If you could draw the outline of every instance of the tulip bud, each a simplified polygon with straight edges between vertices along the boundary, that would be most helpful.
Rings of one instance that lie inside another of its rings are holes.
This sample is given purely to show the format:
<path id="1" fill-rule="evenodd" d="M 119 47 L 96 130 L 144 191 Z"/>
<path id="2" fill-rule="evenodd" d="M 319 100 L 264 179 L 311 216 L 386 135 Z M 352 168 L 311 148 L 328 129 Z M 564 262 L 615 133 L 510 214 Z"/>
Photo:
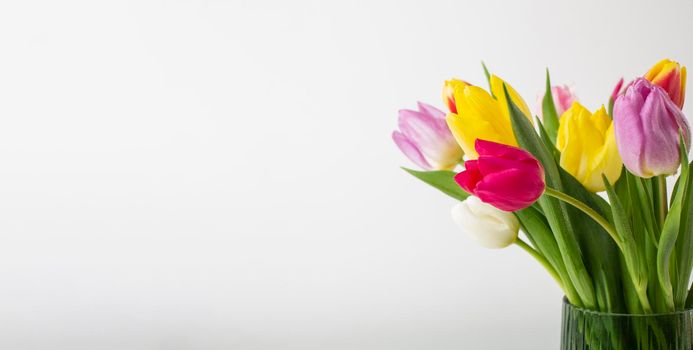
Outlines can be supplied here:
<path id="1" fill-rule="evenodd" d="M 442 169 L 453 169 L 462 159 L 463 153 L 447 126 L 444 113 L 433 106 L 418 102 L 419 111 L 409 110 L 399 110 L 399 131 L 394 131 L 392 135 L 393 140 L 404 154 L 413 162 L 425 170 Z"/>
<path id="2" fill-rule="evenodd" d="M 622 90 L 624 82 L 624 78 L 621 78 L 617 83 L 613 90 L 611 95 L 610 98 L 610 103 L 612 103 L 622 94 Z"/>
<path id="3" fill-rule="evenodd" d="M 470 85 L 466 82 L 461 80 L 454 79 L 449 80 L 445 81 L 443 89 L 443 99 L 446 105 L 451 113 L 457 113 L 456 103 L 455 102 L 454 93 L 456 88 L 463 88 Z"/>
<path id="4" fill-rule="evenodd" d="M 506 247 L 513 243 L 517 238 L 519 230 L 519 223 L 516 217 L 512 213 L 500 210 L 488 204 L 484 203 L 477 197 L 471 196 L 462 202 L 455 205 L 452 210 L 452 216 L 453 220 L 458 226 L 462 230 L 472 239 L 483 247 L 496 249 Z"/>
<path id="5" fill-rule="evenodd" d="M 690 146 L 690 128 L 688 122 L 682 112 L 672 101 L 664 90 L 660 87 L 652 84 L 646 79 L 638 78 L 614 104 L 614 124 L 616 141 L 620 155 L 626 168 L 636 175 L 645 178 L 659 175 L 675 173 L 680 162 L 679 145 L 679 130 L 682 132 L 687 150 Z"/>
<path id="6" fill-rule="evenodd" d="M 542 195 L 545 188 L 544 175 L 544 170 L 540 162 L 528 152 L 522 149 L 479 139 L 476 142 L 476 150 L 479 155 L 478 159 L 465 161 L 465 170 L 455 176 L 455 181 L 466 191 L 478 197 L 482 201 L 504 211 L 514 211 L 526 208 L 531 205 Z"/>
<path id="7" fill-rule="evenodd" d="M 672 61 L 668 59 L 664 59 L 652 67 L 644 76 L 644 78 L 665 90 L 673 102 L 680 108 L 683 106 L 685 97 L 686 73 L 686 67 L 681 67 L 678 62 Z"/>
<path id="8" fill-rule="evenodd" d="M 576 101 L 561 117 L 557 139 L 557 147 L 561 153 L 560 158 L 560 166 L 572 175 L 591 192 L 598 192 L 606 189 L 601 175 L 605 175 L 612 185 L 620 176 L 622 168 L 622 162 L 616 144 L 612 120 L 607 114 L 603 105 L 594 115 Z"/>
<path id="9" fill-rule="evenodd" d="M 576 95 L 569 86 L 565 85 L 561 86 L 551 86 L 551 92 L 552 96 L 554 105 L 556 109 L 557 115 L 560 117 L 574 102 L 578 100 Z M 543 94 L 538 98 L 537 102 L 538 108 L 537 113 L 543 120 L 543 113 L 542 102 L 544 98 Z"/>

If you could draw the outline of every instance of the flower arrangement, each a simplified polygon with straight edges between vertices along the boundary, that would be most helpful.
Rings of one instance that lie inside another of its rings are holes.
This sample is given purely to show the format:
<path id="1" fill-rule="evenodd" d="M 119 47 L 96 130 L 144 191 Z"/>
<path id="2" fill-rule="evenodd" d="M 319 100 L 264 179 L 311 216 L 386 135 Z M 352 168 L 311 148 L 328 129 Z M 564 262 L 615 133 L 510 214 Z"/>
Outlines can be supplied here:
<path id="1" fill-rule="evenodd" d="M 452 210 L 453 221 L 476 242 L 487 248 L 502 248 L 516 244 L 539 262 L 563 290 L 569 303 L 583 309 L 622 314 L 655 314 L 675 312 L 693 307 L 693 291 L 690 280 L 693 269 L 693 166 L 688 159 L 691 137 L 690 126 L 681 110 L 685 99 L 686 67 L 665 58 L 643 75 L 626 84 L 620 79 L 605 106 L 591 110 L 579 103 L 572 90 L 564 86 L 552 86 L 547 70 L 546 87 L 538 117 L 534 117 L 518 92 L 484 66 L 489 89 L 456 79 L 445 81 L 442 96 L 448 113 L 420 102 L 417 110 L 400 110 L 399 129 L 392 134 L 393 140 L 405 155 L 422 170 L 403 169 L 414 176 L 459 201 Z M 518 236 L 521 229 L 524 239 Z"/>

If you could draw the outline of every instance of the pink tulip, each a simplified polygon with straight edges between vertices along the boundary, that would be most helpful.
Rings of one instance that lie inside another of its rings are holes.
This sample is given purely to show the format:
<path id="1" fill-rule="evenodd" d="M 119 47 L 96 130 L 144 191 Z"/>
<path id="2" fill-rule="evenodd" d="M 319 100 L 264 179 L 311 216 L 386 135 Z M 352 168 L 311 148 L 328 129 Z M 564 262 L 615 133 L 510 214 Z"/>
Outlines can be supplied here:
<path id="1" fill-rule="evenodd" d="M 400 110 L 398 123 L 400 131 L 393 131 L 392 136 L 393 140 L 404 154 L 413 162 L 425 170 L 444 169 L 452 169 L 462 159 L 463 153 L 450 131 L 447 125 L 444 112 L 430 105 L 418 102 L 418 111 L 412 110 Z"/>
<path id="2" fill-rule="evenodd" d="M 578 101 L 577 97 L 570 87 L 564 85 L 562 86 L 552 86 L 551 91 L 555 108 L 559 118 L 564 112 L 570 108 L 573 102 Z M 543 93 L 538 99 L 537 106 L 538 104 L 538 114 L 543 120 L 543 112 L 542 103 L 544 96 Z"/>
<path id="3" fill-rule="evenodd" d="M 478 159 L 465 161 L 465 170 L 455 176 L 455 181 L 466 191 L 476 196 L 482 201 L 505 211 L 514 211 L 526 208 L 531 205 L 541 196 L 545 189 L 544 170 L 540 162 L 528 152 L 519 148 L 488 141 L 477 139 L 475 143 L 475 148 L 479 155 Z"/>
<path id="4" fill-rule="evenodd" d="M 616 99 L 613 112 L 615 135 L 619 152 L 627 169 L 637 176 L 648 178 L 654 176 L 675 173 L 680 162 L 679 141 L 679 129 L 682 133 L 688 149 L 690 145 L 690 127 L 684 115 L 678 107 L 670 98 L 665 90 L 643 78 L 638 78 L 627 88 L 625 93 Z"/>

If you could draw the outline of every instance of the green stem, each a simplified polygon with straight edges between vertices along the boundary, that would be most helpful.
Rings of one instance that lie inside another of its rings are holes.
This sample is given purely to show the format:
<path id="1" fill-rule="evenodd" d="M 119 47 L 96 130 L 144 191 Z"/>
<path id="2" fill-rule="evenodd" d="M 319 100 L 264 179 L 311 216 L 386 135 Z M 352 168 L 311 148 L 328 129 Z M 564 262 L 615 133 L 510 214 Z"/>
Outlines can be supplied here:
<path id="1" fill-rule="evenodd" d="M 556 198 L 569 204 L 580 210 L 589 216 L 599 224 L 612 238 L 619 247 L 621 247 L 621 241 L 615 229 L 607 220 L 594 210 L 582 202 L 573 197 L 566 194 L 547 187 L 544 193 L 549 196 Z"/>
<path id="2" fill-rule="evenodd" d="M 626 254 L 626 247 L 613 226 L 602 216 L 594 210 L 582 202 L 571 196 L 547 187 L 545 190 L 544 194 L 558 199 L 573 206 L 592 218 L 596 222 L 608 233 L 617 245 L 622 253 Z M 651 306 L 648 299 L 646 288 L 643 288 L 643 285 L 634 281 L 637 294 L 645 313 L 651 313 Z"/>
<path id="3" fill-rule="evenodd" d="M 659 203 L 659 212 L 658 210 L 660 227 L 662 227 L 666 217 L 667 213 L 667 203 L 668 205 L 667 196 L 667 192 L 666 175 L 661 175 L 657 177 L 658 187 Z"/>
<path id="4" fill-rule="evenodd" d="M 524 250 L 537 260 L 548 272 L 551 276 L 557 283 L 562 290 L 565 290 L 561 279 L 556 271 L 546 259 L 544 256 L 521 239 L 518 237 L 514 243 Z"/>

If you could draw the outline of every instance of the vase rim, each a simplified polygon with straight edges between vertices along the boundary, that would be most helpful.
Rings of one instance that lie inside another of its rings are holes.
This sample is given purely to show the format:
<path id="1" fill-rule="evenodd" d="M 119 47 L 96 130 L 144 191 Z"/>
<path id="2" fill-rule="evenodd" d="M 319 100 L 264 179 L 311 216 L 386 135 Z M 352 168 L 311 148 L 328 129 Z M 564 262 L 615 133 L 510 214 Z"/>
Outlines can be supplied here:
<path id="1" fill-rule="evenodd" d="M 686 314 L 693 312 L 693 308 L 688 308 L 681 310 L 671 312 L 663 313 L 641 314 L 617 313 L 605 312 L 593 310 L 575 306 L 568 301 L 567 297 L 563 296 L 563 305 L 569 305 L 570 307 L 585 313 L 608 316 L 629 317 L 653 317 L 668 316 Z"/>

